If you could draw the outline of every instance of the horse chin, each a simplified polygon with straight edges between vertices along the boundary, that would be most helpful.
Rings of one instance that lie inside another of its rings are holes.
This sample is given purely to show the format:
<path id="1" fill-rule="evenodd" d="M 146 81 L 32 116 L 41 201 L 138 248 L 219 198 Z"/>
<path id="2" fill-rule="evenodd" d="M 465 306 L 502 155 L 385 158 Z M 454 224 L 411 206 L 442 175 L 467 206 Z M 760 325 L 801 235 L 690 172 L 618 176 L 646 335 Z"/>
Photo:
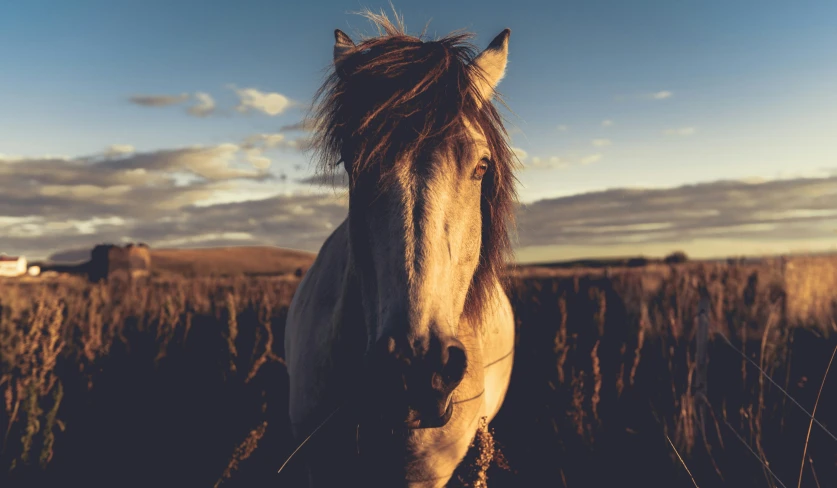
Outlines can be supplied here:
<path id="1" fill-rule="evenodd" d="M 383 422 L 360 422 L 357 427 L 357 452 L 365 473 L 374 481 L 367 485 L 418 488 L 434 488 L 444 486 L 467 449 L 467 445 L 460 445 L 463 436 L 460 431 L 464 426 L 457 420 L 460 413 L 450 401 L 444 416 L 434 422 L 418 421 L 391 426 Z"/>
<path id="2" fill-rule="evenodd" d="M 453 404 L 450 397 L 447 402 L 447 406 L 444 413 L 441 417 L 425 419 L 420 418 L 408 423 L 407 426 L 408 429 L 418 429 L 441 428 L 448 424 L 453 415 Z"/>
<path id="3" fill-rule="evenodd" d="M 394 424 L 371 418 L 363 419 L 358 423 L 357 432 L 358 450 L 373 450 L 382 449 L 387 450 L 400 447 L 406 447 L 413 442 L 428 435 L 436 436 L 447 428 L 453 427 L 450 422 L 454 415 L 455 406 L 452 401 L 449 401 L 443 416 L 436 418 L 420 418 L 402 423 Z"/>

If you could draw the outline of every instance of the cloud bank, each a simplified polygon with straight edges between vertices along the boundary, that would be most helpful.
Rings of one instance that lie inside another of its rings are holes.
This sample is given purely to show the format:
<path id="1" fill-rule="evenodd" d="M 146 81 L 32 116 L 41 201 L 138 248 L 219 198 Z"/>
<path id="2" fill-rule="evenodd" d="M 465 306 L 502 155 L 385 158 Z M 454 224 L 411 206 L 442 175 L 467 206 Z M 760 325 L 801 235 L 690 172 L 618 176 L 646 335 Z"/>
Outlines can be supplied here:
<path id="1" fill-rule="evenodd" d="M 0 251 L 40 258 L 61 250 L 90 247 L 101 242 L 143 241 L 155 246 L 209 246 L 239 244 L 276 245 L 315 251 L 347 214 L 345 172 L 294 179 L 299 192 L 279 195 L 269 189 L 271 182 L 281 183 L 286 177 L 269 172 L 268 151 L 298 151 L 308 143 L 306 134 L 293 140 L 284 132 L 254 134 L 237 143 L 141 151 L 128 144 L 114 144 L 98 154 L 79 158 L 48 156 L 38 158 L 0 157 Z M 671 249 L 702 240 L 769 243 L 788 242 L 837 242 L 837 172 L 826 178 L 801 178 L 770 181 L 722 181 L 662 189 L 618 189 L 543 200 L 518 207 L 517 249 L 548 247 L 556 260 L 571 248 L 585 253 L 592 249 L 653 249 L 663 245 Z M 570 159 L 533 156 L 518 148 L 515 152 L 528 168 L 553 168 L 596 163 L 602 154 L 591 154 Z"/>
<path id="2" fill-rule="evenodd" d="M 832 238 L 837 245 L 837 177 L 762 182 L 757 184 L 734 181 L 723 181 L 664 189 L 635 190 L 618 189 L 539 201 L 521 208 L 518 213 L 519 246 L 611 246 L 668 243 L 675 245 L 701 239 L 777 241 L 796 240 L 801 242 Z"/>

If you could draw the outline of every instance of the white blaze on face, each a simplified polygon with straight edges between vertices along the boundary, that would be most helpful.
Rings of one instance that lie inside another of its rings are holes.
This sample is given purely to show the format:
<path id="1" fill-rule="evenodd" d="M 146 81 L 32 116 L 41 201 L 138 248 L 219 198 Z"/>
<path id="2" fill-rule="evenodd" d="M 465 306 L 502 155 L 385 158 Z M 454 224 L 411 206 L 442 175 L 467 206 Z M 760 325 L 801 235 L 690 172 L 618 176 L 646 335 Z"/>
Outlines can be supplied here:
<path id="1" fill-rule="evenodd" d="M 457 161 L 452 152 L 438 153 L 426 161 L 403 165 L 383 196 L 367 216 L 375 273 L 377 308 L 376 340 L 385 335 L 406 336 L 411 342 L 426 350 L 431 336 L 442 337 L 456 336 L 458 324 L 480 255 L 482 225 L 481 208 L 481 181 L 473 178 L 474 170 L 482 158 L 490 158 L 484 136 L 469 126 L 473 145 L 460 153 L 468 160 Z"/>
<path id="2" fill-rule="evenodd" d="M 480 255 L 482 225 L 480 196 L 482 183 L 471 176 L 482 158 L 490 158 L 484 134 L 469 123 L 467 129 L 473 142 L 469 150 L 461 151 L 468 161 L 456 161 L 452 153 L 431 155 L 430 160 L 397 165 L 402 168 L 392 184 L 368 211 L 364 224 L 374 264 L 374 280 L 365 279 L 367 319 L 376 324 L 373 342 L 385 335 L 406 336 L 413 343 L 426 351 L 431 335 L 454 336 Z M 509 30 L 502 31 L 474 61 L 476 69 L 475 88 L 481 100 L 491 100 L 497 85 L 504 76 L 507 63 Z M 336 31 L 334 58 L 337 65 L 345 53 L 355 45 L 341 31 Z"/>

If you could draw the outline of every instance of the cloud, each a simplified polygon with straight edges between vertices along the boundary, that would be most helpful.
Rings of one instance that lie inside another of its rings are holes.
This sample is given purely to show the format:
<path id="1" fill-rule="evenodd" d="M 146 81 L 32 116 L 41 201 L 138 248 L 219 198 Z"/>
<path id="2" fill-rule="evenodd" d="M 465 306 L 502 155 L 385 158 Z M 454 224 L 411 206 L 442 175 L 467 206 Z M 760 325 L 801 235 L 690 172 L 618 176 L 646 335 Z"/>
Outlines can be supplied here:
<path id="1" fill-rule="evenodd" d="M 315 126 L 312 120 L 305 119 L 298 122 L 280 127 L 279 132 L 292 132 L 297 131 L 310 132 L 314 130 Z"/>
<path id="2" fill-rule="evenodd" d="M 72 159 L 58 158 L 33 158 L 0 161 L 0 216 L 11 217 L 42 216 L 58 222 L 117 216 L 124 219 L 157 215 L 206 198 L 237 180 L 263 181 L 271 176 L 265 172 L 254 169 L 241 159 L 238 146 L 233 143 L 204 147 L 198 146 L 127 154 L 123 151 L 109 151 L 103 155 Z"/>
<path id="3" fill-rule="evenodd" d="M 100 169 L 105 168 L 114 171 L 134 171 L 163 173 L 186 172 L 196 177 L 209 181 L 220 181 L 241 178 L 256 178 L 264 175 L 249 169 L 242 168 L 234 164 L 237 154 L 241 148 L 237 144 L 226 143 L 220 145 L 204 147 L 196 146 L 185 148 L 163 150 L 145 153 L 139 153 L 125 159 L 107 161 L 96 165 Z"/>
<path id="4" fill-rule="evenodd" d="M 264 92 L 254 88 L 239 88 L 234 85 L 227 86 L 237 94 L 239 101 L 234 109 L 240 113 L 246 113 L 254 111 L 263 113 L 272 116 L 283 114 L 287 109 L 299 105 L 280 93 L 272 92 Z M 195 103 L 186 109 L 187 114 L 197 117 L 206 117 L 216 112 L 216 101 L 208 92 L 195 92 L 194 94 L 184 93 L 177 95 L 137 95 L 129 97 L 129 101 L 137 105 L 149 107 L 163 107 L 181 104 L 193 98 Z M 313 129 L 311 122 L 302 121 L 296 124 L 283 126 L 279 132 L 296 131 L 309 131 Z"/>
<path id="5" fill-rule="evenodd" d="M 165 214 L 152 214 L 130 218 L 104 218 L 60 221 L 39 217 L 30 222 L 6 226 L 0 220 L 0 231 L 4 236 L 4 250 L 34 258 L 44 257 L 64 249 L 91 249 L 96 243 L 143 241 L 154 247 L 193 247 L 235 245 L 271 245 L 312 251 L 316 252 L 330 233 L 340 224 L 347 214 L 346 199 L 330 196 L 294 194 L 278 196 L 256 200 L 207 206 L 183 205 Z M 74 252 L 73 257 L 82 256 L 86 253 Z"/>
<path id="6" fill-rule="evenodd" d="M 253 168 L 261 154 L 250 154 L 243 143 L 169 149 L 151 152 L 121 151 L 74 159 L 58 157 L 0 159 L 0 239 L 3 251 L 36 259 L 64 249 L 88 249 L 100 242 L 146 241 L 153 246 L 208 246 L 244 244 L 272 245 L 317 251 L 330 232 L 343 221 L 347 212 L 346 191 L 313 192 L 309 189 L 291 194 L 270 196 L 253 190 L 268 174 Z M 799 178 L 761 182 L 723 181 L 663 189 L 617 189 L 540 201 L 517 208 L 517 249 L 552 246 L 554 256 L 571 247 L 585 253 L 632 249 L 680 248 L 682 244 L 712 239 L 733 244 L 744 242 L 806 242 L 817 239 L 833 243 L 837 224 L 837 176 L 821 178 Z M 527 156 L 528 166 L 562 167 L 594 162 L 602 156 L 595 154 L 573 158 Z M 314 176 L 297 182 L 346 189 L 345 171 L 338 170 L 332 176 Z M 223 201 L 218 195 L 246 194 L 246 201 Z"/>
<path id="7" fill-rule="evenodd" d="M 121 156 L 132 153 L 136 150 L 134 148 L 132 145 L 124 144 L 115 144 L 110 146 L 104 153 L 105 157 L 112 158 Z"/>
<path id="8" fill-rule="evenodd" d="M 255 168 L 264 170 L 270 167 L 272 162 L 270 158 L 263 156 L 261 150 L 257 149 L 250 149 L 245 151 L 247 159 Z"/>
<path id="9" fill-rule="evenodd" d="M 263 92 L 253 88 L 244 88 L 240 89 L 230 84 L 230 88 L 235 91 L 239 98 L 239 103 L 236 110 L 242 113 L 246 113 L 253 110 L 272 116 L 280 115 L 295 104 L 283 94 L 272 92 Z"/>
<path id="10" fill-rule="evenodd" d="M 247 148 L 261 147 L 262 148 L 297 148 L 299 144 L 294 140 L 288 140 L 284 133 L 262 133 L 249 136 L 241 143 L 242 147 Z"/>
<path id="11" fill-rule="evenodd" d="M 606 119 L 601 122 L 601 126 L 604 127 L 609 127 L 613 125 L 614 124 L 613 120 L 609 119 Z"/>
<path id="12" fill-rule="evenodd" d="M 524 169 L 530 168 L 537 169 L 563 169 L 570 166 L 570 162 L 558 156 L 544 157 L 535 156 L 531 158 L 529 163 L 524 166 Z"/>
<path id="13" fill-rule="evenodd" d="M 321 186 L 336 188 L 348 188 L 349 184 L 348 174 L 343 170 L 339 170 L 331 174 L 319 174 L 298 180 L 299 183 L 314 186 Z"/>
<path id="14" fill-rule="evenodd" d="M 130 102 L 137 105 L 149 107 L 162 107 L 180 104 L 186 101 L 189 97 L 189 93 L 183 93 L 178 95 L 136 95 L 129 98 Z"/>
<path id="15" fill-rule="evenodd" d="M 262 168 L 269 163 L 261 155 L 234 143 L 203 147 L 199 146 L 145 152 L 128 151 L 130 147 L 118 145 L 101 154 L 80 158 L 5 158 L 0 161 L 0 233 L 3 251 L 35 258 L 44 257 L 63 249 L 85 249 L 102 242 L 144 241 L 156 246 L 217 245 L 221 243 L 244 242 L 279 245 L 316 251 L 330 230 L 339 225 L 346 212 L 346 202 L 335 196 L 309 192 L 265 198 L 267 187 L 262 183 L 273 177 Z M 229 201 L 233 194 L 239 201 Z"/>
<path id="16" fill-rule="evenodd" d="M 528 157 L 528 153 L 524 150 L 520 148 L 514 147 L 511 148 L 513 152 L 521 162 L 525 162 Z"/>
<path id="17" fill-rule="evenodd" d="M 205 117 L 213 113 L 215 109 L 215 101 L 209 94 L 202 92 L 197 92 L 193 95 L 197 102 L 196 104 L 188 108 L 188 113 L 197 117 Z"/>
<path id="18" fill-rule="evenodd" d="M 601 139 L 593 139 L 591 142 L 592 145 L 598 147 L 604 147 L 612 145 L 612 141 L 609 139 L 603 138 Z"/>
<path id="19" fill-rule="evenodd" d="M 191 96 L 187 93 L 183 93 L 178 95 L 136 95 L 129 98 L 129 101 L 137 105 L 149 107 L 163 107 L 182 104 L 187 101 Z M 212 114 L 215 110 L 216 105 L 212 96 L 204 92 L 197 92 L 192 95 L 196 103 L 186 109 L 188 114 L 198 117 L 205 117 Z"/>
<path id="20" fill-rule="evenodd" d="M 263 133 L 249 136 L 242 142 L 240 146 L 245 152 L 248 161 L 255 167 L 259 169 L 267 169 L 271 164 L 271 159 L 263 155 L 264 151 L 272 149 L 288 149 L 296 151 L 304 151 L 310 146 L 310 138 L 304 137 L 293 139 L 288 139 L 286 135 L 282 133 Z"/>
<path id="21" fill-rule="evenodd" d="M 556 130 L 560 132 L 565 132 L 570 129 L 568 125 L 561 124 L 556 127 Z"/>
<path id="22" fill-rule="evenodd" d="M 647 95 L 651 98 L 655 100 L 662 100 L 667 99 L 673 96 L 673 92 L 664 90 L 660 91 Z"/>
<path id="23" fill-rule="evenodd" d="M 586 165 L 591 164 L 597 162 L 601 160 L 603 156 L 602 155 L 597 153 L 582 157 L 578 162 L 582 165 Z"/>
<path id="24" fill-rule="evenodd" d="M 692 135 L 696 133 L 696 127 L 682 127 L 680 128 L 668 129 L 664 131 L 664 135 L 677 136 L 688 136 Z"/>
<path id="25" fill-rule="evenodd" d="M 597 162 L 602 159 L 603 155 L 598 153 L 584 156 L 566 157 L 552 156 L 548 157 L 536 156 L 530 157 L 524 150 L 517 148 L 512 149 L 517 153 L 522 153 L 526 156 L 520 160 L 524 162 L 524 169 L 566 169 L 575 166 L 581 166 L 591 164 Z"/>
<path id="26" fill-rule="evenodd" d="M 601 246 L 674 244 L 703 239 L 751 240 L 755 241 L 802 240 L 833 238 L 837 223 L 837 177 L 771 181 L 756 184 L 739 181 L 722 181 L 664 189 L 643 190 L 635 189 L 616 189 L 566 197 L 542 200 L 525 206 L 518 211 L 519 246 Z"/>

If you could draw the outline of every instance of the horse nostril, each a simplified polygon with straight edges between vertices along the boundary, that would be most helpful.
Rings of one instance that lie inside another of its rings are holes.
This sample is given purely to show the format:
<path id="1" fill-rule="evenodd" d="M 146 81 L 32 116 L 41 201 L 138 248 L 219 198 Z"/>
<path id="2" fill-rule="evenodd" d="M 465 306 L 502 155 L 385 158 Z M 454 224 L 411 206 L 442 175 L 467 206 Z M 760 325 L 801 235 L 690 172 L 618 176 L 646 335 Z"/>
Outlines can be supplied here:
<path id="1" fill-rule="evenodd" d="M 465 351 L 461 344 L 452 344 L 447 347 L 443 355 L 442 374 L 442 378 L 449 391 L 452 391 L 463 379 L 467 364 L 467 359 Z M 457 343 L 460 342 L 453 340 Z"/>

